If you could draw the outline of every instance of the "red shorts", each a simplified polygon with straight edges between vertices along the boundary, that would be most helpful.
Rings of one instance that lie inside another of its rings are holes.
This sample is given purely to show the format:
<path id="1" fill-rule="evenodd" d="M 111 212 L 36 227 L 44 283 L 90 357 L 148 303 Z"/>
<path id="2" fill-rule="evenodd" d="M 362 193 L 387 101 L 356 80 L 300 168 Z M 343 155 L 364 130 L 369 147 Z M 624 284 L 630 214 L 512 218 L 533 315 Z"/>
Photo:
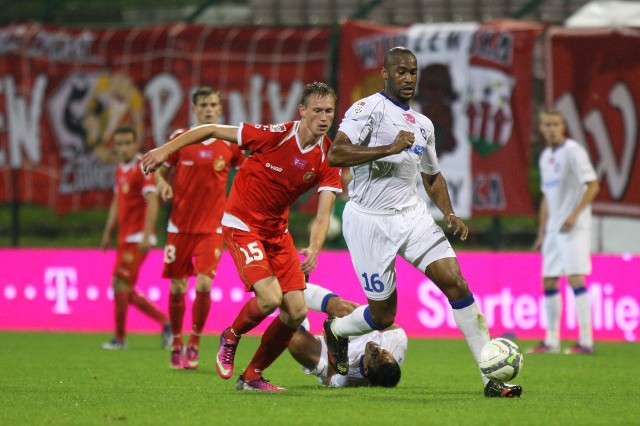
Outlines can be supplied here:
<path id="1" fill-rule="evenodd" d="M 162 277 L 166 278 L 181 279 L 197 274 L 201 274 L 206 275 L 212 278 L 215 276 L 217 267 L 219 263 L 223 247 L 223 238 L 221 234 L 188 234 L 168 233 L 167 242 L 164 249 L 164 264 Z"/>
<path id="2" fill-rule="evenodd" d="M 118 246 L 117 257 L 113 273 L 113 275 L 121 279 L 131 286 L 133 287 L 136 283 L 140 268 L 147 255 L 140 252 L 138 243 L 125 243 Z"/>
<path id="3" fill-rule="evenodd" d="M 257 234 L 223 226 L 224 240 L 234 260 L 241 279 L 244 283 L 247 291 L 251 291 L 254 284 L 262 279 L 272 276 L 277 278 L 284 293 L 295 290 L 304 290 L 306 286 L 303 272 L 302 272 L 298 253 L 290 234 L 286 233 L 276 237 L 265 238 Z"/>

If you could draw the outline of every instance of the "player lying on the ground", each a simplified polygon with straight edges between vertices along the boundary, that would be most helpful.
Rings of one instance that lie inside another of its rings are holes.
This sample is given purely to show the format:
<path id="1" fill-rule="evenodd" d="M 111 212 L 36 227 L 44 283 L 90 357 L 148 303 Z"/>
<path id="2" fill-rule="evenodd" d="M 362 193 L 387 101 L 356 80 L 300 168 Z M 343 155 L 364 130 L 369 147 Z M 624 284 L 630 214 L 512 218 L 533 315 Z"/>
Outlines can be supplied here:
<path id="1" fill-rule="evenodd" d="M 407 337 L 405 331 L 399 326 L 395 324 L 381 331 L 373 331 L 363 335 L 350 337 L 348 354 L 349 368 L 347 375 L 343 376 L 336 373 L 329 363 L 326 343 L 322 335 L 314 336 L 308 332 L 309 326 L 308 319 L 303 324 L 295 334 L 288 348 L 294 359 L 302 365 L 303 372 L 317 376 L 319 381 L 328 386 L 335 387 L 358 386 L 374 386 L 395 387 L 399 382 L 401 375 L 400 366 L 404 359 L 407 347 Z M 341 298 L 336 294 L 320 286 L 308 283 L 304 295 L 305 301 L 309 309 L 326 313 L 330 316 L 339 317 L 346 315 L 353 311 L 358 305 Z"/>

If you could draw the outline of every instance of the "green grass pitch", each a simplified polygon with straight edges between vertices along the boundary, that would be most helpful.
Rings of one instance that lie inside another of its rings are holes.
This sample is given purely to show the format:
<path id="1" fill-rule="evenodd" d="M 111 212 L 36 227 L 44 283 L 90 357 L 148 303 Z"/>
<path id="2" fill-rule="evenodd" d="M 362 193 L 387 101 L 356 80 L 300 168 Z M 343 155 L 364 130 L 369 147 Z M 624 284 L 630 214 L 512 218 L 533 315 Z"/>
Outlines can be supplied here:
<path id="1" fill-rule="evenodd" d="M 258 337 L 247 336 L 241 341 L 236 360 L 236 375 L 226 382 L 215 373 L 214 354 L 218 340 L 217 336 L 204 336 L 201 349 L 201 367 L 196 371 L 175 371 L 168 369 L 170 352 L 159 349 L 160 336 L 136 334 L 128 336 L 128 350 L 111 352 L 100 349 L 100 344 L 110 337 L 104 334 L 25 333 L 1 332 L 0 340 L 0 425 L 349 425 L 640 425 L 640 348 L 638 344 L 597 342 L 595 355 L 525 355 L 523 370 L 515 381 L 523 386 L 523 396 L 518 399 L 490 399 L 484 397 L 480 379 L 464 340 L 410 339 L 401 382 L 397 388 L 330 389 L 321 387 L 312 376 L 303 375 L 287 351 L 265 373 L 265 377 L 289 390 L 281 394 L 267 394 L 235 390 L 235 379 L 248 362 L 258 343 Z M 534 343 L 516 340 L 522 349 Z"/>

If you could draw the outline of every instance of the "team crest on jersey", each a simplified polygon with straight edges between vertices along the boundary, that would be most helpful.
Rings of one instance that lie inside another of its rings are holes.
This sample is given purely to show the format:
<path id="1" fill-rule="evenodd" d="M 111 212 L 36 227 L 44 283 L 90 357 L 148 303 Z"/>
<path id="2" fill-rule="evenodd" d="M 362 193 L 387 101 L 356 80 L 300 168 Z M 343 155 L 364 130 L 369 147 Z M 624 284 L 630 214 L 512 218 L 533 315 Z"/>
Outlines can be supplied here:
<path id="1" fill-rule="evenodd" d="M 125 252 L 123 255 L 123 261 L 128 264 L 132 263 L 134 259 L 135 258 L 133 253 L 129 252 Z"/>
<path id="2" fill-rule="evenodd" d="M 214 251 L 214 255 L 216 259 L 219 259 L 221 255 L 221 250 L 216 248 Z"/>
<path id="3" fill-rule="evenodd" d="M 312 181 L 315 178 L 316 174 L 315 172 L 311 171 L 307 172 L 306 172 L 303 177 L 303 181 L 307 183 Z"/>
<path id="4" fill-rule="evenodd" d="M 354 113 L 359 114 L 363 109 L 366 104 L 364 101 L 361 101 L 357 103 L 355 109 L 354 108 Z"/>
<path id="5" fill-rule="evenodd" d="M 213 166 L 214 170 L 220 172 L 218 171 L 222 171 L 225 167 L 226 163 L 224 159 L 223 158 L 219 158 L 215 160 L 214 159 Z"/>
<path id="6" fill-rule="evenodd" d="M 130 189 L 128 182 L 124 182 L 121 187 L 122 193 L 125 194 L 129 193 Z"/>
<path id="7" fill-rule="evenodd" d="M 270 125 L 269 127 L 269 131 L 271 132 L 275 132 L 280 133 L 285 131 L 286 130 L 286 126 L 283 124 L 277 124 L 275 125 Z"/>

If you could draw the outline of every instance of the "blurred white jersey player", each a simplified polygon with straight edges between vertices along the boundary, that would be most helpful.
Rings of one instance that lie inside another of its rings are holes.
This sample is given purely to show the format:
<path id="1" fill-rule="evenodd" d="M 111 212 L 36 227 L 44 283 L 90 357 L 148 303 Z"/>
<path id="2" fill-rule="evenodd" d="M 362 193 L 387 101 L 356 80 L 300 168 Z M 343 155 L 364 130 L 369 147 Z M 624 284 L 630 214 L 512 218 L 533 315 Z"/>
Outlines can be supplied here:
<path id="1" fill-rule="evenodd" d="M 542 198 L 540 208 L 538 234 L 532 249 L 541 248 L 543 262 L 542 267 L 542 274 L 547 322 L 545 341 L 537 347 L 529 349 L 527 353 L 560 353 L 560 323 L 562 302 L 558 287 L 559 277 L 564 275 L 574 291 L 577 317 L 579 326 L 579 340 L 576 345 L 565 350 L 568 354 L 587 354 L 594 353 L 590 300 L 586 289 L 584 276 L 591 273 L 590 247 L 591 243 L 591 204 L 599 191 L 597 177 L 586 150 L 576 141 L 566 138 L 564 118 L 558 110 L 545 110 L 539 114 L 539 128 L 547 145 L 539 158 Z"/>

